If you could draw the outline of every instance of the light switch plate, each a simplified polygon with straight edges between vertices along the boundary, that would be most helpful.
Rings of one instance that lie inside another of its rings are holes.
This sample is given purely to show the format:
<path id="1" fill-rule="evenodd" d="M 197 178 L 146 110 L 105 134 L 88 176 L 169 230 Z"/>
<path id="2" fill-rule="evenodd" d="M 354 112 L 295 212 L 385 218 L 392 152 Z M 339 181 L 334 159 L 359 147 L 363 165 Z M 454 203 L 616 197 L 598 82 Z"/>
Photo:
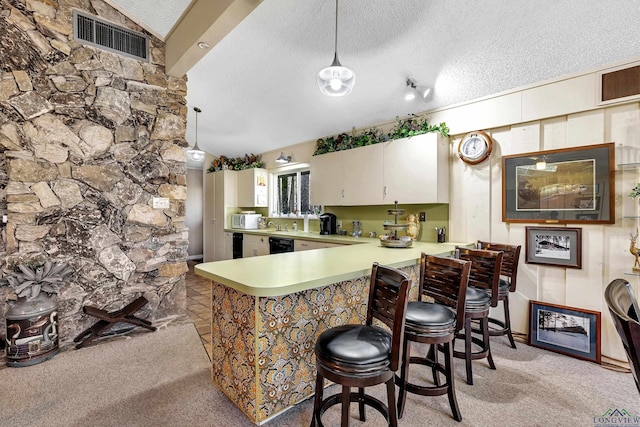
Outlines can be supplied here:
<path id="1" fill-rule="evenodd" d="M 170 207 L 169 198 L 158 197 L 154 197 L 152 203 L 154 204 L 152 205 L 154 209 L 167 209 Z"/>

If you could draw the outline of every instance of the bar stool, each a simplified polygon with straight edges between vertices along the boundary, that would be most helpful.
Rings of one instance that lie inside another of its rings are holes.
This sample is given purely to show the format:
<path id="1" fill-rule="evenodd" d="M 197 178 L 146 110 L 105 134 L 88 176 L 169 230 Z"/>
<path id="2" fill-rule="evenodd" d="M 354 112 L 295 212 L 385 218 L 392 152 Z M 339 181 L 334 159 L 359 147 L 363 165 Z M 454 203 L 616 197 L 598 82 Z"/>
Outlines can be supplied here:
<path id="1" fill-rule="evenodd" d="M 407 392 L 425 396 L 435 396 L 447 394 L 454 419 L 458 422 L 462 420 L 455 393 L 452 344 L 456 333 L 460 331 L 464 323 L 465 309 L 465 299 L 471 262 L 448 258 L 436 257 L 422 253 L 421 259 L 418 301 L 413 301 L 408 304 L 403 345 L 403 360 L 400 372 L 400 377 L 396 376 L 396 382 L 399 386 L 398 403 L 399 418 L 403 415 Z M 408 381 L 408 371 L 411 363 L 432 367 L 434 386 L 426 386 L 413 384 Z M 426 357 L 411 357 L 411 342 L 430 344 Z M 438 346 L 442 349 L 444 356 L 444 365 L 438 362 Z M 445 383 L 440 383 L 439 373 L 445 374 Z"/>
<path id="2" fill-rule="evenodd" d="M 318 337 L 315 347 L 317 373 L 313 413 L 311 426 L 323 426 L 321 417 L 328 408 L 338 403 L 342 404 L 341 426 L 345 427 L 349 426 L 349 410 L 350 402 L 358 402 L 360 420 L 365 421 L 365 404 L 379 411 L 386 419 L 390 426 L 397 427 L 397 421 L 394 374 L 399 368 L 401 346 L 404 332 L 409 283 L 408 275 L 400 270 L 374 263 L 372 269 L 365 325 L 342 325 L 327 330 Z M 377 399 L 364 393 L 364 388 L 386 382 L 388 406 Z M 342 385 L 342 392 L 323 399 L 324 378 Z M 373 325 L 374 318 L 386 325 L 391 331 Z M 351 387 L 358 387 L 358 392 L 354 393 L 350 391 Z"/>
<path id="3" fill-rule="evenodd" d="M 510 321 L 509 300 L 509 293 L 516 292 L 516 283 L 519 259 L 521 250 L 521 246 L 488 242 L 478 240 L 477 245 L 478 249 L 484 249 L 497 251 L 501 251 L 504 253 L 501 270 L 501 277 L 499 283 L 499 295 L 498 300 L 503 302 L 504 316 L 504 321 L 489 317 L 488 322 L 498 326 L 498 328 L 489 328 L 489 336 L 500 336 L 507 335 L 511 345 L 515 350 L 516 346 L 512 333 Z"/>
<path id="4" fill-rule="evenodd" d="M 455 247 L 460 259 L 472 262 L 470 271 L 465 304 L 465 319 L 464 334 L 457 333 L 455 338 L 464 338 L 465 351 L 454 351 L 454 357 L 465 359 L 467 381 L 468 385 L 473 385 L 472 366 L 472 360 L 487 359 L 490 369 L 496 369 L 491 353 L 489 337 L 488 316 L 490 307 L 497 307 L 499 278 L 503 255 L 502 252 Z M 472 320 L 479 323 L 478 331 L 481 337 L 472 336 Z M 473 351 L 472 343 L 479 347 L 478 351 Z"/>

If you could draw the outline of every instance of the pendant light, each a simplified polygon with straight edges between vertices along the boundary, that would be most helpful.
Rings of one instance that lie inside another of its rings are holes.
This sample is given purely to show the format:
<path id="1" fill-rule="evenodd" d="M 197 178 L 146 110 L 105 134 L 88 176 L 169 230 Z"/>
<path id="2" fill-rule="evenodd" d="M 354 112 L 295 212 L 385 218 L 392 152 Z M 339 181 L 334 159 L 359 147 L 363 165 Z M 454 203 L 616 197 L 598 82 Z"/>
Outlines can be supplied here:
<path id="1" fill-rule="evenodd" d="M 335 33 L 334 56 L 333 62 L 330 66 L 323 69 L 318 73 L 317 80 L 320 89 L 323 94 L 336 97 L 346 95 L 350 93 L 355 83 L 355 73 L 349 68 L 342 66 L 338 58 L 337 47 L 338 25 L 338 0 L 336 0 L 336 18 Z"/>
<path id="2" fill-rule="evenodd" d="M 200 113 L 201 109 L 197 107 L 192 108 L 196 112 L 195 127 L 195 142 L 194 147 L 186 152 L 187 156 L 191 161 L 201 163 L 204 159 L 205 155 L 204 151 L 200 150 L 197 143 L 198 118 L 198 113 Z"/>

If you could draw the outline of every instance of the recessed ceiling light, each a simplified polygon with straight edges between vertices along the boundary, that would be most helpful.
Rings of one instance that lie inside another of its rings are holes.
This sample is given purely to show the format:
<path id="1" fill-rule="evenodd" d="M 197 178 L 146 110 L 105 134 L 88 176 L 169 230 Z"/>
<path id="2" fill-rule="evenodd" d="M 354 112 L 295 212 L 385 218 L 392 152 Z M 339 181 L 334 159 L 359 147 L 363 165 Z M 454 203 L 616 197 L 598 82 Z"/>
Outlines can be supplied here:
<path id="1" fill-rule="evenodd" d="M 207 43 L 202 41 L 197 43 L 197 46 L 202 49 L 209 49 L 210 47 L 211 46 Z"/>

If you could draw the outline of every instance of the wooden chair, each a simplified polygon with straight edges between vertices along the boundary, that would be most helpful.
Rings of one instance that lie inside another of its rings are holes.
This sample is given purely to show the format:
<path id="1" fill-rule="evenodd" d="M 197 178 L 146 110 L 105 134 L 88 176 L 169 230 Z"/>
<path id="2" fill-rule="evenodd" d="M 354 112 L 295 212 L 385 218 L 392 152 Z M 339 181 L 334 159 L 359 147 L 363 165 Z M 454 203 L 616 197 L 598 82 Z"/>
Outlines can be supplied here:
<path id="1" fill-rule="evenodd" d="M 321 418 L 326 409 L 338 403 L 342 405 L 341 426 L 345 427 L 349 425 L 349 410 L 350 402 L 358 402 L 360 420 L 365 422 L 365 404 L 371 406 L 383 415 L 390 426 L 397 426 L 397 421 L 394 374 L 399 369 L 401 348 L 405 324 L 405 317 L 409 287 L 409 279 L 406 273 L 399 270 L 374 263 L 371 275 L 366 320 L 365 325 L 342 325 L 327 330 L 318 337 L 315 347 L 317 374 L 315 389 L 314 409 L 310 426 L 323 426 Z M 388 406 L 377 399 L 364 393 L 364 388 L 386 382 Z M 323 399 L 324 378 L 342 385 L 342 393 Z M 372 324 L 375 318 L 388 327 L 392 332 Z M 351 387 L 358 387 L 358 393 L 351 392 Z"/>
<path id="2" fill-rule="evenodd" d="M 640 384 L 639 380 L 640 372 L 640 309 L 632 288 L 626 280 L 622 279 L 614 279 L 607 287 L 605 291 L 605 299 L 617 331 L 620 337 L 639 393 L 640 393 Z"/>
<path id="3" fill-rule="evenodd" d="M 503 302 L 504 317 L 504 321 L 489 317 L 488 322 L 497 326 L 497 328 L 489 328 L 489 336 L 500 336 L 507 335 L 511 345 L 515 350 L 516 346 L 512 333 L 510 321 L 509 300 L 509 294 L 516 291 L 517 276 L 518 266 L 521 249 L 521 245 L 512 245 L 482 241 L 478 240 L 477 244 L 477 248 L 504 252 L 503 257 L 499 285 L 499 291 L 498 300 Z"/>
<path id="4" fill-rule="evenodd" d="M 447 394 L 454 419 L 458 422 L 462 420 L 455 393 L 453 361 L 453 344 L 455 333 L 459 332 L 464 324 L 465 314 L 465 300 L 471 262 L 448 258 L 436 257 L 422 253 L 421 259 L 418 301 L 409 302 L 407 308 L 405 332 L 403 346 L 403 360 L 400 372 L 400 377 L 396 376 L 396 382 L 399 386 L 398 405 L 399 418 L 403 415 L 407 392 L 425 396 L 435 396 Z M 429 386 L 413 384 L 408 381 L 410 363 L 431 367 L 435 385 Z M 411 356 L 411 342 L 429 344 L 429 349 L 425 357 Z M 442 349 L 444 356 L 444 365 L 438 362 L 438 346 Z M 440 382 L 439 373 L 444 374 L 445 382 Z"/>
<path id="5" fill-rule="evenodd" d="M 503 252 L 456 247 L 456 253 L 459 253 L 459 260 L 471 261 L 471 265 L 465 303 L 465 319 L 464 334 L 457 333 L 455 338 L 464 338 L 465 351 L 454 351 L 454 357 L 465 359 L 467 381 L 468 385 L 473 385 L 472 366 L 472 360 L 476 360 L 486 358 L 491 369 L 496 369 L 491 353 L 489 336 L 488 317 L 490 307 L 496 307 L 498 303 L 498 289 Z M 478 329 L 480 336 L 473 336 L 472 321 L 477 321 L 479 325 Z M 479 347 L 475 352 L 473 349 L 473 344 Z"/>

